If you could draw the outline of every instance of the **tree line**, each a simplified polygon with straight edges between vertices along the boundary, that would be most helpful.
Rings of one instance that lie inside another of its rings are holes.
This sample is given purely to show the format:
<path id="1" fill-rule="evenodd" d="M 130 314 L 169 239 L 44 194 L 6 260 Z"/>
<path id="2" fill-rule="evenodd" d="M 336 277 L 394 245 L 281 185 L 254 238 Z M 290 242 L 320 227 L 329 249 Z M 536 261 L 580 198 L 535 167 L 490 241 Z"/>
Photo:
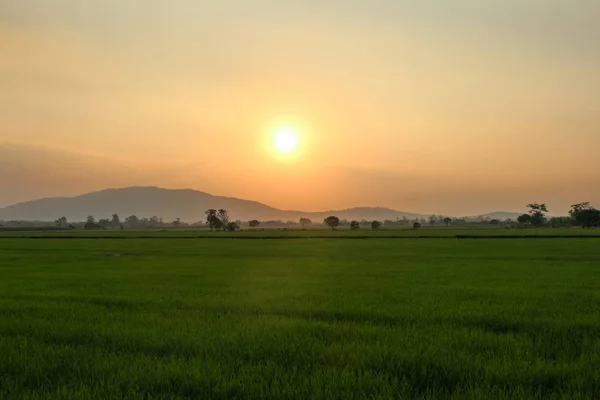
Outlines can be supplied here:
<path id="1" fill-rule="evenodd" d="M 523 226 L 544 227 L 560 228 L 567 227 L 596 228 L 600 226 L 600 210 L 596 209 L 588 202 L 585 202 L 572 205 L 568 216 L 564 217 L 555 217 L 548 219 L 547 214 L 549 211 L 546 204 L 540 204 L 536 203 L 528 204 L 529 212 L 520 216 L 517 221 Z"/>
<path id="2" fill-rule="evenodd" d="M 324 219 L 322 224 L 334 230 L 340 227 L 347 227 L 352 230 L 367 228 L 377 230 L 383 227 L 391 228 L 401 226 L 417 229 L 427 225 L 432 226 L 443 226 L 477 224 L 502 225 L 510 228 L 525 227 L 546 227 L 561 228 L 570 227 L 593 228 L 600 227 L 600 210 L 593 208 L 589 202 L 583 202 L 571 206 L 568 216 L 548 218 L 549 209 L 545 203 L 532 203 L 527 205 L 528 212 L 518 217 L 517 221 L 492 219 L 481 217 L 469 220 L 464 218 L 454 218 L 447 216 L 433 215 L 428 218 L 423 217 L 410 219 L 406 217 L 389 220 L 379 221 L 355 220 L 349 221 L 333 215 Z M 207 227 L 212 230 L 236 231 L 247 225 L 250 229 L 288 227 L 305 229 L 310 226 L 314 225 L 312 220 L 305 217 L 295 221 L 264 221 L 252 220 L 244 223 L 238 220 L 232 221 L 227 210 L 223 209 L 210 209 L 205 211 L 206 220 L 193 223 L 185 223 L 179 218 L 168 222 L 157 216 L 139 218 L 135 215 L 129 216 L 122 220 L 116 212 L 109 218 L 103 218 L 98 220 L 92 215 L 88 216 L 85 222 L 70 223 L 65 216 L 59 218 L 54 221 L 54 226 L 63 229 L 107 229 L 122 230 L 126 228 L 131 229 L 199 228 Z M 8 227 L 15 227 L 24 226 L 24 221 L 9 221 Z"/>

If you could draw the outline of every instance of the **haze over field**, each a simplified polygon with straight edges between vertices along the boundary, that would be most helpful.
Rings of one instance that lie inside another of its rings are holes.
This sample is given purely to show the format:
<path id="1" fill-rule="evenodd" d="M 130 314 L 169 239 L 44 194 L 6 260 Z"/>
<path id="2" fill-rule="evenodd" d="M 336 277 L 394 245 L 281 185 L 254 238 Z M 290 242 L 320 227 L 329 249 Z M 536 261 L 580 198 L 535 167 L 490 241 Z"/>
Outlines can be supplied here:
<path id="1" fill-rule="evenodd" d="M 600 63 L 599 1 L 441 0 L 304 1 L 246 0 L 201 1 L 119 0 L 3 0 L 0 9 L 0 207 L 44 197 L 77 195 L 110 187 L 159 186 L 174 189 L 187 187 L 217 195 L 251 199 L 282 210 L 322 211 L 360 206 L 376 206 L 425 214 L 472 215 L 497 210 L 522 211 L 528 202 L 546 202 L 553 213 L 566 213 L 570 205 L 584 200 L 600 205 Z"/>

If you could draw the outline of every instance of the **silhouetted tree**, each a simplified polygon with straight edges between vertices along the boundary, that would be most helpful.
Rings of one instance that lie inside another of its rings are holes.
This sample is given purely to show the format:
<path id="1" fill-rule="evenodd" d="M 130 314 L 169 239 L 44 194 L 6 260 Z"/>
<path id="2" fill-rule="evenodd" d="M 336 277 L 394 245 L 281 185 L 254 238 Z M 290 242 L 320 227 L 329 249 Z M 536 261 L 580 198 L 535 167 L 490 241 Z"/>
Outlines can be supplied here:
<path id="1" fill-rule="evenodd" d="M 529 224 L 531 221 L 531 216 L 528 214 L 524 214 L 520 216 L 519 215 L 518 219 L 517 219 L 520 224 L 525 225 Z"/>
<path id="2" fill-rule="evenodd" d="M 583 228 L 592 228 L 600 226 L 600 211 L 592 207 L 589 202 L 572 205 L 569 213 L 577 226 L 581 226 Z"/>
<path id="3" fill-rule="evenodd" d="M 577 223 L 575 221 L 572 217 L 554 217 L 550 219 L 550 223 L 552 228 L 561 228 L 570 227 Z"/>
<path id="4" fill-rule="evenodd" d="M 155 228 L 159 227 L 163 225 L 163 219 L 156 216 L 152 216 L 148 221 L 148 225 L 153 228 Z"/>
<path id="5" fill-rule="evenodd" d="M 448 217 L 445 217 L 443 221 L 448 228 L 449 225 L 452 221 L 452 219 Z"/>
<path id="6" fill-rule="evenodd" d="M 87 222 L 84 226 L 84 230 L 101 230 L 105 228 L 100 225 L 93 222 Z"/>
<path id="7" fill-rule="evenodd" d="M 541 204 L 533 203 L 526 206 L 530 209 L 529 213 L 531 217 L 530 223 L 534 226 L 538 227 L 543 226 L 546 220 L 545 215 L 548 211 L 546 204 Z"/>
<path id="8" fill-rule="evenodd" d="M 215 229 L 219 229 L 222 224 L 218 217 L 217 216 L 217 210 L 213 209 L 210 209 L 205 212 L 206 216 L 206 223 L 212 231 Z M 219 226 L 217 226 L 218 224 L 219 222 Z"/>
<path id="9" fill-rule="evenodd" d="M 239 226 L 234 222 L 228 222 L 226 226 L 226 230 L 231 232 L 235 231 L 239 229 Z"/>
<path id="10" fill-rule="evenodd" d="M 429 218 L 429 224 L 433 226 L 434 225 L 435 225 L 437 221 L 437 217 L 435 215 L 431 215 Z"/>
<path id="11" fill-rule="evenodd" d="M 260 225 L 260 221 L 256 220 L 251 220 L 253 221 L 249 221 L 249 225 L 250 227 L 255 229 L 256 228 Z"/>
<path id="12" fill-rule="evenodd" d="M 350 224 L 350 229 L 352 230 L 356 230 L 360 229 L 360 225 L 358 221 L 351 221 Z"/>
<path id="13" fill-rule="evenodd" d="M 414 222 L 413 225 L 413 229 L 420 229 L 422 225 L 421 224 L 420 222 Z"/>
<path id="14" fill-rule="evenodd" d="M 500 223 L 501 222 L 497 219 L 491 219 L 489 222 L 489 224 L 494 225 L 499 225 Z"/>
<path id="15" fill-rule="evenodd" d="M 324 222 L 325 224 L 334 230 L 340 225 L 340 220 L 338 217 L 334 216 L 330 216 L 326 218 L 325 217 Z"/>
<path id="16" fill-rule="evenodd" d="M 379 230 L 381 226 L 381 222 L 376 220 L 375 220 L 371 222 L 371 226 L 372 230 Z"/>
<path id="17" fill-rule="evenodd" d="M 172 224 L 174 228 L 178 228 L 181 224 L 181 220 L 182 219 L 178 218 L 176 220 L 172 222 Z"/>
<path id="18" fill-rule="evenodd" d="M 68 222 L 66 217 L 62 216 L 64 217 L 58 218 L 60 219 L 55 220 L 55 225 L 59 227 L 63 227 L 67 226 Z"/>
<path id="19" fill-rule="evenodd" d="M 112 219 L 111 222 L 113 226 L 117 226 L 120 225 L 120 218 L 118 214 L 116 213 L 112 215 Z"/>
<path id="20" fill-rule="evenodd" d="M 223 225 L 223 229 L 227 229 L 228 226 L 230 221 L 230 218 L 228 214 L 227 210 L 223 209 L 219 209 L 217 215 L 217 216 L 222 223 Z"/>
<path id="21" fill-rule="evenodd" d="M 87 216 L 87 218 L 86 222 L 89 223 L 93 224 L 95 223 L 95 219 L 92 215 L 88 215 L 90 216 Z"/>
<path id="22" fill-rule="evenodd" d="M 140 225 L 140 221 L 138 217 L 135 215 L 131 215 L 125 219 L 125 225 L 126 225 L 133 228 L 137 227 Z"/>

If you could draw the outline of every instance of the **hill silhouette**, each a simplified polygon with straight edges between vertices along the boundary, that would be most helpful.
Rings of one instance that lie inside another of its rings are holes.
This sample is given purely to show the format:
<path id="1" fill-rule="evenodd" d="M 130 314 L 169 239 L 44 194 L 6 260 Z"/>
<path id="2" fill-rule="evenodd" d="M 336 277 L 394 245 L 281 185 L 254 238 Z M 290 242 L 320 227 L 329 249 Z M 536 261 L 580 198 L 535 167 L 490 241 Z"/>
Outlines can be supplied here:
<path id="1" fill-rule="evenodd" d="M 255 219 L 264 220 L 297 220 L 302 217 L 307 217 L 319 222 L 327 216 L 334 214 L 343 219 L 362 219 L 373 220 L 422 217 L 418 214 L 409 213 L 386 208 L 372 207 L 363 207 L 321 212 L 309 212 L 286 210 L 280 210 L 258 202 L 230 197 L 216 196 L 204 192 L 188 189 L 173 190 L 154 187 L 131 187 L 119 189 L 109 189 L 73 197 L 48 198 L 20 203 L 0 209 L 0 220 L 28 220 L 51 221 L 62 216 L 66 217 L 71 221 L 84 221 L 89 214 L 99 218 L 108 217 L 116 212 L 123 218 L 133 214 L 142 217 L 158 216 L 170 221 L 180 217 L 184 221 L 191 222 L 204 220 L 204 211 L 210 208 L 224 208 L 228 210 L 232 218 L 243 220 Z"/>

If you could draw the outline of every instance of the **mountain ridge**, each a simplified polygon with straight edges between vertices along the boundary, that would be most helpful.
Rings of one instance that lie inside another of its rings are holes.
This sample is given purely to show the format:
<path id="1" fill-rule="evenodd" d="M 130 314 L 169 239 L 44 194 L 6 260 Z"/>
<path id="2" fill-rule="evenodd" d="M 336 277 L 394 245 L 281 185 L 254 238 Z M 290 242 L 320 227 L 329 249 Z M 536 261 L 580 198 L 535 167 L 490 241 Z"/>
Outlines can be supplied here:
<path id="1" fill-rule="evenodd" d="M 187 222 L 196 222 L 204 219 L 204 210 L 211 208 L 226 208 L 233 219 L 248 220 L 252 219 L 267 220 L 297 220 L 302 217 L 310 218 L 317 221 L 329 215 L 336 215 L 343 219 L 354 219 L 379 220 L 403 218 L 422 218 L 428 215 L 395 210 L 383 207 L 356 207 L 339 210 L 318 211 L 316 212 L 278 209 L 256 201 L 224 196 L 216 196 L 209 193 L 192 189 L 166 189 L 154 186 L 133 186 L 122 188 L 111 188 L 70 197 L 50 197 L 18 203 L 0 209 L 0 220 L 27 220 L 50 221 L 63 216 L 72 221 L 84 221 L 89 214 L 99 218 L 105 218 L 117 212 L 122 218 L 132 215 L 143 217 L 158 216 L 170 221 L 179 218 Z M 487 215 L 498 214 L 514 215 L 514 214 L 496 212 Z"/>

